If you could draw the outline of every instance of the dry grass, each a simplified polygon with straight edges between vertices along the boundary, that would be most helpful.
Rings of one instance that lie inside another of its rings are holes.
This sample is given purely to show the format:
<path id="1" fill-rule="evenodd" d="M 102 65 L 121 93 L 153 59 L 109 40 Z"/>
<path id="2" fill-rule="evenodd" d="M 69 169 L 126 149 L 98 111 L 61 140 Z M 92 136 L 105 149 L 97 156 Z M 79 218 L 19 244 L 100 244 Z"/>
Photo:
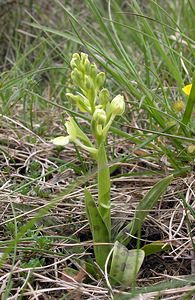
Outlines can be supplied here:
<path id="1" fill-rule="evenodd" d="M 93 256 L 92 242 L 83 204 L 83 185 L 79 185 L 76 189 L 61 198 L 58 204 L 53 209 L 48 211 L 42 219 L 37 221 L 29 236 L 28 234 L 19 241 L 15 250 L 13 249 L 0 271 L 0 279 L 1 285 L 0 294 L 3 294 L 11 275 L 12 280 L 11 297 L 8 299 L 20 299 L 21 294 L 26 299 L 66 299 L 61 296 L 67 294 L 68 299 L 111 299 L 113 294 L 117 295 L 117 290 L 109 291 L 105 285 L 105 280 L 99 280 L 88 274 L 83 267 L 79 266 L 78 261 L 83 261 L 89 256 Z M 15 224 L 19 227 L 28 220 L 33 219 L 40 208 L 48 205 L 55 195 L 58 196 L 78 176 L 70 167 L 61 172 L 55 172 L 56 164 L 50 159 L 57 156 L 65 162 L 73 162 L 79 165 L 74 153 L 74 149 L 70 147 L 59 153 L 46 141 L 34 134 L 18 122 L 4 116 L 2 120 L 1 133 L 1 164 L 0 168 L 1 184 L 0 193 L 1 209 L 0 228 L 1 242 L 5 242 L 1 247 L 1 253 L 5 249 L 8 242 L 13 239 L 14 232 L 7 224 Z M 164 280 L 179 279 L 194 272 L 194 260 L 192 252 L 193 220 L 188 220 L 181 195 L 185 195 L 186 202 L 194 206 L 194 180 L 193 175 L 186 178 L 178 178 L 173 182 L 164 198 L 160 200 L 157 207 L 153 209 L 143 226 L 141 236 L 141 245 L 158 240 L 162 240 L 170 246 L 170 250 L 166 252 L 148 256 L 141 270 L 137 283 L 141 287 L 155 284 Z M 152 176 L 151 177 L 131 175 L 132 173 L 145 171 L 148 167 L 139 157 L 135 157 L 135 162 L 121 164 L 116 176 L 112 178 L 112 213 L 114 226 L 122 226 L 128 220 L 132 219 L 136 205 L 143 196 L 160 178 Z M 195 288 L 191 285 L 172 289 L 163 289 L 162 293 L 152 291 L 134 299 L 157 299 L 158 295 L 162 299 L 180 299 Z M 65 269 L 68 265 L 79 269 L 80 278 L 67 278 Z M 36 162 L 39 166 L 40 175 L 38 179 L 30 177 L 33 173 L 29 173 L 32 162 Z M 28 263 L 30 259 L 44 260 L 43 266 L 33 267 L 23 267 L 24 263 Z M 97 197 L 97 191 L 92 177 L 88 183 L 93 195 Z M 121 142 L 120 147 L 127 151 L 128 143 Z M 43 248 L 39 243 L 39 237 L 45 237 Z M 130 246 L 136 246 L 137 237 L 134 237 Z M 47 175 L 50 166 L 54 171 Z M 34 144 L 27 141 L 31 138 Z M 21 187 L 26 185 L 27 191 Z M 191 229 L 188 227 L 191 221 Z"/>

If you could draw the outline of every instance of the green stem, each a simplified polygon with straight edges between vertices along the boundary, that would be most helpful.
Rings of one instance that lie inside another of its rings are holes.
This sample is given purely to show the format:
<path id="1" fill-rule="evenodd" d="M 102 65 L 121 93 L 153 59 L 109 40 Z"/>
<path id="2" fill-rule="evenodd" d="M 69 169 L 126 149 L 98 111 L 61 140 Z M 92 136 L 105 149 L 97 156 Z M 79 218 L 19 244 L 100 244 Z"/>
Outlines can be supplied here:
<path id="1" fill-rule="evenodd" d="M 109 237 L 111 238 L 111 213 L 110 192 L 110 173 L 107 158 L 104 142 L 103 143 L 103 140 L 98 149 L 98 157 L 97 161 L 98 165 L 98 209 L 107 228 L 109 233 Z"/>

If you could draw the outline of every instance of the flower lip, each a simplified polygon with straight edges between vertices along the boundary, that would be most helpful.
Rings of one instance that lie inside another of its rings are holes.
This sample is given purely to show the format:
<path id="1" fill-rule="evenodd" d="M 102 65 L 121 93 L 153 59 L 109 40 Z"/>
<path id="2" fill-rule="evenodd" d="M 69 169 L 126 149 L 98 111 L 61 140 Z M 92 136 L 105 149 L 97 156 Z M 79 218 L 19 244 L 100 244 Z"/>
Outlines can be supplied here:
<path id="1" fill-rule="evenodd" d="M 106 121 L 107 115 L 106 117 L 106 112 L 101 108 L 96 108 L 94 113 L 93 116 L 94 121 L 95 121 L 99 124 L 100 124 L 104 125 Z"/>
<path id="2" fill-rule="evenodd" d="M 67 145 L 70 141 L 69 136 L 60 136 L 58 137 L 57 137 L 51 140 L 52 143 L 57 146 L 63 146 Z"/>
<path id="3" fill-rule="evenodd" d="M 182 112 L 184 110 L 185 106 L 184 101 L 180 100 L 177 100 L 173 105 L 173 109 L 177 112 Z"/>

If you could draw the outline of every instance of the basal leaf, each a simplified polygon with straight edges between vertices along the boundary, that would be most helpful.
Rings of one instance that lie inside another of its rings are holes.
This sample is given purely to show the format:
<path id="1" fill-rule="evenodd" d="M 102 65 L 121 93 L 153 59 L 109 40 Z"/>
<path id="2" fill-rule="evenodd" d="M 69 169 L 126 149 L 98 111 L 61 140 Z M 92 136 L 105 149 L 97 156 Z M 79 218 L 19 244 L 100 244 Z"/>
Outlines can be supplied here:
<path id="1" fill-rule="evenodd" d="M 137 249 L 129 250 L 123 245 L 116 241 L 114 245 L 114 247 L 112 259 L 110 272 L 111 282 L 114 284 L 120 284 L 126 286 L 130 286 L 134 281 L 139 271 L 144 259 L 145 254 L 143 250 Z"/>
<path id="2" fill-rule="evenodd" d="M 153 208 L 160 198 L 165 192 L 167 188 L 171 182 L 173 178 L 172 174 L 157 183 L 151 188 L 140 202 L 136 208 L 136 210 L 134 218 L 129 224 L 120 231 L 116 238 L 116 240 L 120 241 L 122 244 L 127 245 L 129 242 L 131 238 L 132 237 L 127 234 L 133 235 L 140 229 L 146 217 L 152 208 Z"/>
<path id="3" fill-rule="evenodd" d="M 94 243 L 109 243 L 110 241 L 109 233 L 105 224 L 99 212 L 94 199 L 91 194 L 86 188 L 85 191 L 85 205 L 90 227 L 92 234 Z M 105 262 L 109 253 L 111 248 L 110 245 L 95 245 L 94 248 L 95 255 L 96 261 L 101 268 L 103 269 L 105 265 Z"/>
<path id="4" fill-rule="evenodd" d="M 145 253 L 145 257 L 146 256 L 162 251 L 165 251 L 169 249 L 170 249 L 170 245 L 162 241 L 157 241 L 153 242 L 142 247 L 142 251 L 143 249 Z"/>

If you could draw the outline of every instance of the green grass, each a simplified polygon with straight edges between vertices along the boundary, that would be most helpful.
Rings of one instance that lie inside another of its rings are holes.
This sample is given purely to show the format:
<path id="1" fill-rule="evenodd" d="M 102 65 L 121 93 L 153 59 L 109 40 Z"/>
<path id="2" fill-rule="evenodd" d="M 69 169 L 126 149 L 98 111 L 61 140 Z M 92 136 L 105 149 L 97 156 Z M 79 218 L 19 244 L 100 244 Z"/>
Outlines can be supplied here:
<path id="1" fill-rule="evenodd" d="M 147 259 L 134 290 L 127 291 L 133 295 L 140 293 L 159 293 L 159 287 L 152 284 L 159 282 L 153 278 L 159 274 L 159 281 L 164 279 L 161 273 L 165 272 L 172 277 L 170 266 L 174 260 L 174 254 L 179 262 L 173 268 L 179 280 L 181 276 L 191 276 L 190 258 L 195 248 L 193 237 L 194 209 L 193 199 L 193 183 L 194 153 L 188 153 L 188 146 L 194 143 L 195 124 L 194 119 L 194 93 L 195 31 L 194 27 L 195 9 L 194 2 L 189 0 L 173 1 L 107 1 L 109 2 L 86 0 L 81 3 L 74 1 L 66 3 L 55 0 L 47 7 L 46 3 L 32 2 L 32 7 L 24 7 L 10 13 L 17 30 L 6 32 L 3 26 L 0 30 L 0 37 L 6 44 L 6 52 L 1 62 L 0 87 L 0 118 L 1 122 L 0 137 L 0 199 L 2 207 L 2 219 L 0 223 L 0 253 L 4 253 L 0 269 L 1 295 L 4 300 L 16 294 L 19 286 L 19 299 L 25 299 L 36 281 L 40 290 L 43 286 L 37 272 L 52 280 L 55 287 L 54 298 L 63 299 L 63 293 L 71 293 L 65 280 L 61 282 L 63 291 L 57 292 L 58 280 L 65 269 L 70 267 L 76 270 L 82 270 L 84 261 L 89 276 L 84 276 L 83 292 L 87 296 L 92 285 L 95 290 L 95 296 L 101 298 L 101 291 L 95 288 L 98 283 L 106 293 L 114 294 L 105 273 L 102 280 L 99 269 L 94 265 L 90 234 L 84 209 L 83 188 L 87 183 L 93 196 L 97 197 L 97 188 L 94 180 L 97 174 L 95 165 L 80 148 L 54 149 L 49 142 L 52 138 L 65 133 L 64 123 L 68 115 L 78 118 L 82 128 L 86 134 L 90 133 L 88 126 L 89 118 L 83 116 L 65 96 L 66 92 L 75 92 L 71 82 L 69 62 L 74 52 L 86 52 L 107 75 L 106 87 L 111 91 L 112 97 L 120 93 L 124 93 L 126 104 L 126 114 L 114 121 L 106 149 L 109 154 L 109 163 L 111 174 L 111 191 L 114 228 L 126 226 L 132 219 L 135 206 L 147 191 L 160 179 L 173 174 L 175 179 L 167 193 L 158 203 L 157 208 L 152 210 L 150 216 L 143 225 L 140 238 L 141 244 L 148 244 L 152 225 L 158 230 L 157 239 L 168 241 L 175 252 L 159 253 L 169 257 L 163 270 L 158 271 L 158 257 L 154 257 L 153 271 L 144 278 L 144 271 L 148 270 Z M 170 283 L 170 295 L 172 288 L 180 288 L 180 299 L 187 299 L 194 284 L 194 278 L 186 277 L 187 282 L 192 281 L 189 290 L 183 291 L 181 287 L 189 285 L 180 281 Z M 188 98 L 182 91 L 182 87 L 193 81 L 193 90 Z M 178 99 L 185 103 L 185 109 L 180 112 L 175 111 L 173 105 Z M 53 266 L 51 272 L 47 267 L 54 263 L 53 252 L 58 260 L 59 269 Z M 176 228 L 180 229 L 173 242 L 168 239 L 174 235 Z M 176 271 L 183 257 L 185 258 L 178 274 Z M 128 245 L 129 249 L 135 246 L 136 238 Z M 167 299 L 163 292 L 167 287 L 163 286 L 161 299 Z M 153 290 L 144 290 L 146 285 L 151 285 Z M 178 214 L 177 218 L 173 213 L 174 209 Z M 186 217 L 182 219 L 184 208 Z"/>

